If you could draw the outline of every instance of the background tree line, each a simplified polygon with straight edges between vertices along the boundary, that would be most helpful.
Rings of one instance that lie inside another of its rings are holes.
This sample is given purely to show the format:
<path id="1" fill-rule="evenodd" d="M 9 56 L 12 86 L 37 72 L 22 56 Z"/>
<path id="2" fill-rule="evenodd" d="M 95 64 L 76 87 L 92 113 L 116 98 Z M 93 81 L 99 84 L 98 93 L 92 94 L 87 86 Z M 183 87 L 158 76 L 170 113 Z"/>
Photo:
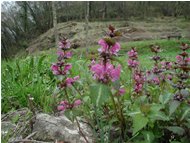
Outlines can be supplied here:
<path id="1" fill-rule="evenodd" d="M 190 19 L 190 2 L 147 2 L 140 1 L 136 2 L 122 1 L 90 1 L 89 3 L 84 1 L 62 1 L 64 2 L 59 1 L 54 3 L 56 8 L 56 14 L 58 23 L 70 21 L 85 21 L 87 10 L 89 11 L 89 21 L 98 21 L 121 20 L 128 20 L 131 18 L 137 18 L 144 19 L 148 17 L 160 17 L 164 16 L 179 17 L 183 17 L 186 19 Z M 35 38 L 48 30 L 53 27 L 53 16 L 52 1 L 39 1 L 41 2 L 33 1 L 18 1 L 16 2 L 3 2 L 1 5 L 1 18 L 2 16 L 1 25 L 1 44 L 2 58 L 7 58 L 19 51 L 17 50 L 22 50 L 28 47 L 28 43 Z"/>

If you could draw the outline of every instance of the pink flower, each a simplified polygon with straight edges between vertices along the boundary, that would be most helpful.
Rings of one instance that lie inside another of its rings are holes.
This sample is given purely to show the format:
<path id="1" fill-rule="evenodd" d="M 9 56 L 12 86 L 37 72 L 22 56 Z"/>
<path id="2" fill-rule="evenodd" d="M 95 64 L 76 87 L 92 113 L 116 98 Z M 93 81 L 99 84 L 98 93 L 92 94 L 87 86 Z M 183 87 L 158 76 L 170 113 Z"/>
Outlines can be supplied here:
<path id="1" fill-rule="evenodd" d="M 114 69 L 114 68 L 110 71 L 110 75 L 112 79 L 113 82 L 117 80 L 118 78 L 119 80 L 121 70 L 121 66 L 119 65 L 118 67 Z"/>
<path id="2" fill-rule="evenodd" d="M 72 67 L 72 65 L 70 64 L 66 64 L 63 71 L 65 75 Z"/>
<path id="3" fill-rule="evenodd" d="M 74 107 L 78 107 L 77 106 L 81 105 L 82 101 L 79 99 L 77 100 L 75 100 L 74 103 Z"/>
<path id="4" fill-rule="evenodd" d="M 54 75 L 59 75 L 60 73 L 60 71 L 58 65 L 54 63 L 53 65 L 52 63 L 51 70 L 52 70 Z"/>
<path id="5" fill-rule="evenodd" d="M 117 41 L 115 44 L 111 45 L 107 44 L 105 40 L 104 39 L 100 39 L 98 43 L 100 46 L 101 44 L 101 48 L 100 48 L 97 50 L 101 53 L 107 53 L 111 55 L 117 55 L 118 51 L 119 53 L 120 47 L 120 45 Z"/>
<path id="6" fill-rule="evenodd" d="M 134 47 L 133 50 L 132 48 L 129 52 L 128 50 L 128 54 L 129 58 L 137 58 L 138 53 L 137 52 Z"/>
<path id="7" fill-rule="evenodd" d="M 124 88 L 120 88 L 119 91 L 120 96 L 121 95 L 125 94 L 125 92 L 126 92 Z"/>
<path id="8" fill-rule="evenodd" d="M 142 76 L 142 72 L 137 73 L 139 72 L 135 72 L 134 77 L 135 82 L 139 83 L 143 83 L 145 80 L 145 78 L 143 74 Z"/>
<path id="9" fill-rule="evenodd" d="M 100 39 L 98 42 L 98 44 L 102 46 L 102 47 L 97 50 L 102 53 L 102 52 L 106 52 L 108 50 L 109 46 L 104 39 Z"/>
<path id="10" fill-rule="evenodd" d="M 69 49 L 71 45 L 69 41 L 65 39 L 64 39 L 60 41 L 58 45 L 59 45 L 59 48 L 64 50 Z"/>
<path id="11" fill-rule="evenodd" d="M 176 59 L 178 64 L 180 64 L 184 61 L 183 60 L 182 56 L 178 55 L 177 54 Z"/>
<path id="12" fill-rule="evenodd" d="M 72 56 L 72 52 L 70 51 L 66 52 L 65 53 L 65 57 L 67 58 L 71 58 Z"/>
<path id="13" fill-rule="evenodd" d="M 82 101 L 79 99 L 77 100 L 75 100 L 74 103 L 69 103 L 69 102 L 65 100 L 60 102 L 60 103 L 57 108 L 57 110 L 62 111 L 64 111 L 68 109 L 73 109 L 73 108 L 78 106 L 81 105 Z"/>
<path id="14" fill-rule="evenodd" d="M 62 105 L 58 105 L 57 110 L 62 111 L 63 111 L 67 108 L 66 107 Z"/>
<path id="15" fill-rule="evenodd" d="M 152 80 L 153 83 L 157 85 L 161 84 L 160 83 L 160 81 L 158 77 L 154 77 Z"/>
<path id="16" fill-rule="evenodd" d="M 131 68 L 136 68 L 139 64 L 139 62 L 135 60 L 129 59 L 128 60 L 128 66 Z"/>
<path id="17" fill-rule="evenodd" d="M 158 66 L 155 65 L 152 70 L 152 71 L 154 74 L 158 74 L 162 72 L 163 70 L 164 69 L 160 69 Z"/>
<path id="18" fill-rule="evenodd" d="M 111 80 L 112 81 L 116 81 L 118 78 L 119 80 L 121 67 L 120 65 L 116 68 L 111 64 L 110 63 L 106 63 L 106 64 L 105 66 L 102 62 L 101 64 L 98 64 L 92 65 L 90 70 L 93 72 L 94 78 L 98 80 L 104 82 L 102 83 L 106 83 Z"/>
<path id="19" fill-rule="evenodd" d="M 110 53 L 114 55 L 118 55 L 116 54 L 118 53 L 120 49 L 120 45 L 117 41 L 110 49 Z"/>
<path id="20" fill-rule="evenodd" d="M 68 101 L 64 100 L 65 101 L 61 101 L 57 108 L 59 111 L 65 111 L 69 106 L 69 105 Z"/>
<path id="21" fill-rule="evenodd" d="M 172 68 L 172 62 L 161 62 L 162 68 L 168 70 Z"/>
<path id="22" fill-rule="evenodd" d="M 190 57 L 189 57 L 185 59 L 185 61 L 189 66 L 190 64 Z"/>
<path id="23" fill-rule="evenodd" d="M 73 78 L 74 80 L 75 81 L 79 80 L 80 76 L 76 76 Z"/>
<path id="24" fill-rule="evenodd" d="M 143 85 L 141 84 L 135 84 L 134 90 L 137 94 L 141 92 L 143 87 Z"/>
<path id="25" fill-rule="evenodd" d="M 63 62 L 60 62 L 52 64 L 51 69 L 52 70 L 54 75 L 63 75 L 67 74 L 67 73 L 72 67 L 72 65 L 70 64 L 66 64 L 65 66 Z M 64 67 L 64 69 L 61 68 Z"/>
<path id="26" fill-rule="evenodd" d="M 167 78 L 168 80 L 172 80 L 173 76 L 172 78 L 172 75 L 168 75 Z"/>
<path id="27" fill-rule="evenodd" d="M 73 83 L 77 81 L 80 77 L 78 76 L 73 77 L 75 78 L 67 78 L 65 81 L 65 83 L 67 87 L 71 87 Z"/>
<path id="28" fill-rule="evenodd" d="M 60 61 L 64 59 L 68 59 L 72 57 L 72 52 L 71 51 L 65 52 L 59 51 L 57 52 L 58 58 L 59 62 Z"/>

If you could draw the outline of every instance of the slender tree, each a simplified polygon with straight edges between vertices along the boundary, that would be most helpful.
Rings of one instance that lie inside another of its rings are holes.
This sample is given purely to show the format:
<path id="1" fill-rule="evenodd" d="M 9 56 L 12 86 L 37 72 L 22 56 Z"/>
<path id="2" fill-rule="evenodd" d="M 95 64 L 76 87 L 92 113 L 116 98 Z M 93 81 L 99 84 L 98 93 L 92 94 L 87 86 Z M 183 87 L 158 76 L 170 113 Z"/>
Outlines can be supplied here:
<path id="1" fill-rule="evenodd" d="M 58 47 L 58 43 L 59 39 L 58 40 L 59 36 L 58 38 L 57 25 L 57 18 L 56 11 L 55 2 L 52 1 L 52 6 L 53 20 L 53 26 L 54 30 L 55 42 L 55 47 Z"/>
<path id="2" fill-rule="evenodd" d="M 88 42 L 89 44 L 88 37 L 89 23 L 89 9 L 90 5 L 88 0 L 86 3 L 86 28 L 85 26 L 86 32 L 86 51 L 87 55 L 89 51 L 88 45 L 89 46 Z"/>

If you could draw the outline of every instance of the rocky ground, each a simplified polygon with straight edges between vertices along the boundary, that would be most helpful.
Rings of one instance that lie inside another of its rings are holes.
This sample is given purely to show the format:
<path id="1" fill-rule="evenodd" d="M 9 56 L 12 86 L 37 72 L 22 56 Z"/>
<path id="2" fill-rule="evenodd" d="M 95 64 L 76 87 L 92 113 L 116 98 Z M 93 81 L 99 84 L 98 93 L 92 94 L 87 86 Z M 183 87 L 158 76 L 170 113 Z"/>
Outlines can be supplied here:
<path id="1" fill-rule="evenodd" d="M 105 35 L 105 31 L 106 29 L 110 24 L 116 27 L 123 35 L 121 39 L 121 41 L 139 41 L 143 40 L 160 39 L 164 39 L 169 37 L 167 36 L 179 36 L 187 38 L 190 38 L 190 22 L 182 19 L 166 18 L 151 18 L 143 21 L 139 20 L 120 21 L 102 22 L 90 22 L 89 25 L 88 38 L 86 38 L 85 23 L 79 22 L 75 22 L 59 23 L 57 28 L 60 37 L 64 36 L 68 37 L 71 41 L 80 47 L 84 47 L 88 41 L 88 45 L 93 45 L 97 44 L 98 39 L 103 36 Z M 32 53 L 36 51 L 40 51 L 49 49 L 54 47 L 54 40 L 53 29 L 50 29 L 45 33 L 41 35 L 31 42 L 28 47 L 27 50 L 28 53 Z"/>
<path id="2" fill-rule="evenodd" d="M 87 123 L 83 120 L 77 117 L 77 121 L 71 122 L 65 115 L 61 114 L 59 116 L 51 115 L 43 113 L 35 113 L 35 116 L 28 108 L 24 108 L 18 110 L 9 112 L 6 114 L 2 115 L 1 122 L 1 130 L 2 142 L 9 143 L 55 143 L 53 142 L 62 143 L 86 143 L 87 139 L 89 143 L 93 143 L 93 139 L 92 134 L 93 136 L 92 130 Z"/>

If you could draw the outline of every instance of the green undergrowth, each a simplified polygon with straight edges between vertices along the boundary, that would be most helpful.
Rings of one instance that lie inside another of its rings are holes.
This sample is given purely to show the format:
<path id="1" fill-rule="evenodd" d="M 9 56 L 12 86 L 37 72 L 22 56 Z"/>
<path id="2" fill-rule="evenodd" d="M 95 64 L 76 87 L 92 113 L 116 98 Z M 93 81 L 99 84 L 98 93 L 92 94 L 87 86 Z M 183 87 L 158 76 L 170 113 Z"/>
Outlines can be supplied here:
<path id="1" fill-rule="evenodd" d="M 24 107 L 29 107 L 29 95 L 34 98 L 33 102 L 36 109 L 39 109 L 45 112 L 52 112 L 52 103 L 56 85 L 57 84 L 55 78 L 50 69 L 51 63 L 55 62 L 57 57 L 56 54 L 56 49 L 52 49 L 50 50 L 44 51 L 23 57 L 17 57 L 8 61 L 2 61 L 1 68 L 2 72 L 1 74 L 2 80 L 1 84 L 2 96 L 2 113 L 5 113 L 9 111 Z M 180 53 L 179 46 L 181 42 L 186 42 L 184 43 L 190 44 L 190 40 L 186 39 L 178 40 L 172 39 L 174 40 L 151 40 L 145 41 L 127 42 L 121 44 L 121 50 L 117 59 L 118 63 L 119 63 L 123 66 L 122 79 L 125 80 L 129 79 L 129 75 L 124 74 L 131 71 L 127 68 L 127 61 L 126 63 L 127 55 L 127 51 L 132 47 L 136 47 L 139 54 L 140 65 L 143 70 L 150 69 L 153 62 L 149 59 L 152 55 L 149 47 L 151 44 L 155 44 L 159 45 L 164 51 L 159 55 L 163 58 L 167 60 L 174 61 L 177 54 Z M 80 85 L 88 84 L 92 79 L 88 66 L 90 63 L 91 53 L 95 51 L 95 56 L 99 56 L 97 50 L 100 46 L 90 46 L 88 49 L 90 54 L 86 55 L 86 48 L 80 48 L 73 50 L 74 57 L 70 61 L 73 65 L 72 71 L 72 75 L 80 75 Z"/>

